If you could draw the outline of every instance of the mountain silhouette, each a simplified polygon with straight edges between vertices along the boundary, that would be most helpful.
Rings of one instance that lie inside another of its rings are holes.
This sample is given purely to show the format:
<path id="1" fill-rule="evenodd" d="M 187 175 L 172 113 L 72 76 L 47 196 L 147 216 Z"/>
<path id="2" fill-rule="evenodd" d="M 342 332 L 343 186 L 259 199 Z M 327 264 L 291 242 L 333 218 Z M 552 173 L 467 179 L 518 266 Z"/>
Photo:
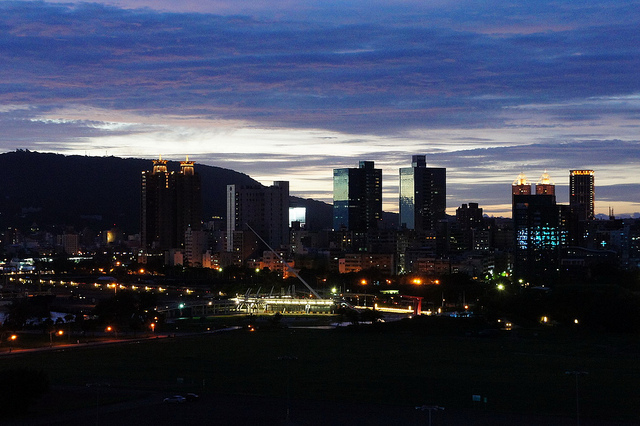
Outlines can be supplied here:
<path id="1" fill-rule="evenodd" d="M 12 226 L 22 229 L 36 225 L 43 229 L 51 227 L 70 227 L 81 230 L 87 227 L 97 230 L 108 229 L 115 226 L 129 234 L 138 233 L 140 228 L 141 172 L 152 168 L 152 161 L 145 159 L 111 157 L 96 157 L 33 152 L 26 150 L 0 154 L 0 225 L 5 229 Z M 200 174 L 202 183 L 203 221 L 215 217 L 226 218 L 226 188 L 227 184 L 246 185 L 261 185 L 248 175 L 227 169 L 196 163 L 196 172 Z M 331 228 L 332 206 L 316 200 L 291 197 L 290 205 L 307 207 L 307 224 L 310 229 Z M 179 170 L 179 162 L 168 161 L 168 170 Z"/>

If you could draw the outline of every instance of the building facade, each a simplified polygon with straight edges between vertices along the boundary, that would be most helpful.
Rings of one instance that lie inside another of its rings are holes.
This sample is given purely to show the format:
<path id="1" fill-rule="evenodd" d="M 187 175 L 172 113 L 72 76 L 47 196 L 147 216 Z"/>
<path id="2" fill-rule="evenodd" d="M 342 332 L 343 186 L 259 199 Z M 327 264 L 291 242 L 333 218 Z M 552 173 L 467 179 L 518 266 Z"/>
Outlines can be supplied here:
<path id="1" fill-rule="evenodd" d="M 185 233 L 189 229 L 196 231 L 201 231 L 202 200 L 201 193 L 201 180 L 199 174 L 195 173 L 194 162 L 188 160 L 180 162 L 180 171 L 172 175 L 175 188 L 176 212 L 175 210 L 176 230 L 176 247 L 184 247 L 185 243 Z"/>
<path id="2" fill-rule="evenodd" d="M 163 250 L 181 248 L 184 244 L 184 234 L 189 226 L 196 228 L 201 227 L 201 189 L 200 178 L 194 169 L 194 163 L 187 160 L 180 163 L 181 168 L 179 172 L 168 172 L 167 160 L 153 160 L 153 167 L 151 171 L 143 171 L 141 182 L 141 242 L 143 248 L 153 250 Z"/>
<path id="3" fill-rule="evenodd" d="M 268 187 L 253 185 L 227 185 L 227 251 L 237 253 L 243 259 L 267 249 L 260 240 L 261 237 L 271 248 L 277 249 L 289 243 L 289 181 L 276 181 L 273 185 Z"/>
<path id="4" fill-rule="evenodd" d="M 446 168 L 426 167 L 426 155 L 413 155 L 412 160 L 412 167 L 400 168 L 399 220 L 401 228 L 423 231 L 436 229 L 436 223 L 446 217 Z"/>
<path id="5" fill-rule="evenodd" d="M 142 247 L 148 249 L 169 249 L 175 246 L 173 225 L 174 221 L 174 192 L 170 185 L 170 174 L 167 168 L 167 160 L 153 160 L 153 167 L 151 171 L 142 171 L 141 216 L 141 239 Z"/>
<path id="6" fill-rule="evenodd" d="M 594 170 L 570 170 L 570 191 L 569 204 L 578 221 L 586 221 L 595 219 L 595 199 L 594 174 Z"/>
<path id="7" fill-rule="evenodd" d="M 526 177 L 525 173 L 520 173 L 517 178 L 513 181 L 512 186 L 512 203 L 515 195 L 531 195 L 532 191 L 532 186 Z"/>
<path id="8" fill-rule="evenodd" d="M 359 168 L 334 169 L 333 174 L 333 229 L 337 231 L 342 229 L 350 231 L 361 232 L 377 229 L 382 218 L 382 170 L 374 168 L 374 161 L 360 161 Z"/>
<path id="9" fill-rule="evenodd" d="M 536 184 L 536 195 L 555 195 L 555 185 L 551 179 L 548 173 L 545 171 L 540 178 Z"/>
<path id="10" fill-rule="evenodd" d="M 567 206 L 556 205 L 555 186 L 546 171 L 537 183 L 535 194 L 531 193 L 531 187 L 522 173 L 512 185 L 512 195 L 513 205 L 512 214 L 514 230 L 514 273 L 517 279 L 537 285 L 548 285 L 557 274 L 559 261 L 559 249 L 566 244 L 567 234 Z"/>

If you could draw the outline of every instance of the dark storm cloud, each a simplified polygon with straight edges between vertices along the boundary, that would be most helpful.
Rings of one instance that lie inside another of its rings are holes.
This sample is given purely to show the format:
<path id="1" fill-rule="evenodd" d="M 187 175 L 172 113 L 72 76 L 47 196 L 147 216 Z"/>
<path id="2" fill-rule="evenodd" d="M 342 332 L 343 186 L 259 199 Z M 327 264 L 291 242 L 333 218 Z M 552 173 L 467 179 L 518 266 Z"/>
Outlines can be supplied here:
<path id="1" fill-rule="evenodd" d="M 561 1 L 559 13 L 537 32 L 526 32 L 545 21 L 535 14 L 551 15 L 551 6 L 485 6 L 476 14 L 459 6 L 411 17 L 398 11 L 388 22 L 372 19 L 360 24 L 269 20 L 238 16 L 216 16 L 211 14 L 158 12 L 149 9 L 127 10 L 93 4 L 59 5 L 37 2 L 1 2 L 0 14 L 0 103 L 52 105 L 67 103 L 153 114 L 196 115 L 209 118 L 242 119 L 273 126 L 328 129 L 354 133 L 388 134 L 412 128 L 503 127 L 512 106 L 563 102 L 639 92 L 640 14 L 632 2 L 613 4 L 607 10 L 610 20 L 584 18 L 596 15 L 591 2 L 580 8 Z M 567 122 L 601 117 L 608 112 L 593 101 L 591 108 L 559 108 L 554 118 Z M 633 117 L 637 109 L 626 112 Z M 455 19 L 448 29 L 445 24 Z"/>

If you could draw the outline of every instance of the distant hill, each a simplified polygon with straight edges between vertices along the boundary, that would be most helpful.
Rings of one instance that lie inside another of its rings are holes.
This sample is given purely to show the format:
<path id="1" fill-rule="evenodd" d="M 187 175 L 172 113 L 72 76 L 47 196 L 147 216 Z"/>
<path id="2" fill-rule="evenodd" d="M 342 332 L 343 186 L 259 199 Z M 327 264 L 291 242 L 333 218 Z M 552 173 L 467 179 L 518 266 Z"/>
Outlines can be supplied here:
<path id="1" fill-rule="evenodd" d="M 141 172 L 151 168 L 152 161 L 144 159 L 128 159 L 113 157 L 64 156 L 65 155 L 17 150 L 19 151 L 0 154 L 0 225 L 4 228 L 11 226 L 23 227 L 35 224 L 43 228 L 55 225 L 72 226 L 78 230 L 88 227 L 97 230 L 108 229 L 115 225 L 127 233 L 139 233 Z M 216 216 L 226 217 L 226 186 L 230 184 L 247 185 L 260 185 L 248 175 L 231 170 L 196 163 L 196 170 L 202 178 L 203 215 L 205 219 Z M 309 228 L 320 229 L 331 227 L 332 205 L 314 200 L 291 197 L 291 205 L 307 207 L 307 220 Z M 179 170 L 179 163 L 169 161 L 169 170 Z"/>

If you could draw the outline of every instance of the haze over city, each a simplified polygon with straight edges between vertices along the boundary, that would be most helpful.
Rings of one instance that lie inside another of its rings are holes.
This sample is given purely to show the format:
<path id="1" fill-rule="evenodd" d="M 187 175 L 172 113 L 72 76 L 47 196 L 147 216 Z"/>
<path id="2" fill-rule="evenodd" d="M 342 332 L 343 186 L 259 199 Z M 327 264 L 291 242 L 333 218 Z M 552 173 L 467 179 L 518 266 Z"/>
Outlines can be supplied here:
<path id="1" fill-rule="evenodd" d="M 510 215 L 510 184 L 521 171 L 534 183 L 546 170 L 557 185 L 558 202 L 567 203 L 569 169 L 594 169 L 596 178 L 596 213 L 606 214 L 611 206 L 618 216 L 640 213 L 639 137 L 640 69 L 639 1 L 482 2 L 454 1 L 309 2 L 152 1 L 118 0 L 97 2 L 1 1 L 0 70 L 0 150 L 24 149 L 80 155 L 183 159 L 186 155 L 197 162 L 241 171 L 269 186 L 274 180 L 290 180 L 291 194 L 331 202 L 333 168 L 356 167 L 359 160 L 373 160 L 383 171 L 384 209 L 398 211 L 398 168 L 409 166 L 413 154 L 426 154 L 428 166 L 447 168 L 447 206 L 450 213 L 463 202 L 478 202 L 488 215 Z"/>

